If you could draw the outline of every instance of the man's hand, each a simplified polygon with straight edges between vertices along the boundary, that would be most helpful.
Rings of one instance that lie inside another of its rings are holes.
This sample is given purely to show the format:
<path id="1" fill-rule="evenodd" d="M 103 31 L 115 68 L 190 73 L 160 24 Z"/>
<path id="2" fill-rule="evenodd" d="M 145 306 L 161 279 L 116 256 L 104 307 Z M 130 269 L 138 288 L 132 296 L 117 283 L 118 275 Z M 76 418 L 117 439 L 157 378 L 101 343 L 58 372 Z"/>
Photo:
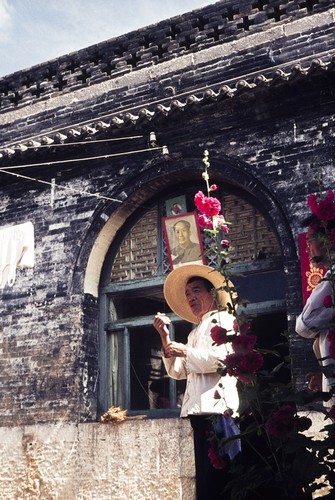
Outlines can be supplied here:
<path id="1" fill-rule="evenodd" d="M 162 343 L 164 350 L 164 352 L 166 348 L 170 343 L 169 331 L 168 326 L 171 322 L 167 315 L 166 314 L 158 312 L 155 316 L 153 323 L 154 328 L 157 330 L 161 338 Z"/>
<path id="2" fill-rule="evenodd" d="M 168 357 L 186 357 L 187 353 L 187 348 L 185 344 L 179 343 L 173 341 L 168 344 L 167 347 L 164 347 L 165 356 Z"/>
<path id="3" fill-rule="evenodd" d="M 158 312 L 155 316 L 154 320 L 153 325 L 160 335 L 169 335 L 168 325 L 171 323 L 170 319 L 167 317 L 165 313 L 160 313 Z"/>

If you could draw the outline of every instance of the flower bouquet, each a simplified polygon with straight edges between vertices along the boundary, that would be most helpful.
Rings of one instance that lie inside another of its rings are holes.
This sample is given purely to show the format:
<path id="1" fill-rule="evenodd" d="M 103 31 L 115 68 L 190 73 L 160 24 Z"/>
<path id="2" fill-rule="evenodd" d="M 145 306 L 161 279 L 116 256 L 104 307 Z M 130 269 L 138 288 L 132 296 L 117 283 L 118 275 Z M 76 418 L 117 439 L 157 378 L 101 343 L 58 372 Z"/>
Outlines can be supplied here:
<path id="1" fill-rule="evenodd" d="M 233 285 L 234 269 L 229 263 L 230 243 L 228 239 L 229 224 L 221 213 L 221 203 L 212 195 L 218 187 L 210 184 L 209 172 L 210 166 L 208 151 L 204 151 L 203 162 L 205 167 L 202 176 L 206 183 L 207 195 L 199 190 L 194 199 L 198 214 L 199 227 L 211 236 L 212 244 L 205 250 L 205 254 L 217 262 L 217 269 L 222 274 L 223 289 L 229 293 L 231 299 L 226 308 L 235 318 L 233 331 L 229 332 L 217 324 L 213 324 L 211 335 L 215 345 L 231 342 L 233 353 L 220 361 L 218 371 L 222 376 L 237 377 L 240 397 L 239 415 L 237 422 L 240 428 L 240 435 L 227 436 L 221 429 L 217 417 L 213 416 L 213 431 L 208 438 L 210 445 L 209 456 L 213 467 L 223 470 L 229 477 L 221 497 L 234 500 L 274 498 L 298 500 L 322 496 L 334 496 L 335 475 L 334 470 L 335 406 L 319 408 L 326 418 L 321 438 L 308 431 L 313 421 L 307 416 L 316 401 L 330 399 L 331 395 L 320 392 L 302 391 L 296 392 L 290 383 L 280 382 L 279 373 L 284 372 L 289 373 L 289 356 L 282 356 L 279 349 L 266 350 L 257 348 L 257 331 L 252 331 L 252 322 L 247 313 L 247 304 L 238 295 Z M 322 221 L 331 213 L 330 204 L 335 211 L 334 197 L 329 192 L 324 203 L 319 204 L 314 196 L 307 201 L 317 213 Z M 231 459 L 227 451 L 237 439 L 241 441 L 241 452 Z M 270 354 L 279 360 L 274 368 L 266 370 L 264 360 Z M 335 238 L 335 229 L 325 236 L 330 249 Z M 287 334 L 283 331 L 283 344 L 287 345 Z M 215 391 L 214 399 L 221 399 L 220 391 Z M 332 296 L 328 300 L 329 307 L 334 307 Z M 330 279 L 335 283 L 334 275 L 330 273 Z M 331 355 L 335 357 L 335 347 Z"/>

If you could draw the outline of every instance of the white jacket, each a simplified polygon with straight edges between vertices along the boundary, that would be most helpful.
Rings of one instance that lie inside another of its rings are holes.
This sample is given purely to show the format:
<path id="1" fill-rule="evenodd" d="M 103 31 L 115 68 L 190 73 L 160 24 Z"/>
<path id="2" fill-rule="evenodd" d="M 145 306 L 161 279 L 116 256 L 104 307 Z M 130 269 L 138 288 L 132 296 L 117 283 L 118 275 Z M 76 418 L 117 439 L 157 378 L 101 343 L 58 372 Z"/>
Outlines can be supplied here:
<path id="1" fill-rule="evenodd" d="M 329 276 L 329 271 L 323 280 L 316 286 L 307 300 L 302 312 L 298 317 L 296 321 L 296 331 L 300 336 L 311 339 L 319 336 L 319 346 L 321 358 L 329 357 L 329 345 L 328 336 L 329 324 L 333 319 L 335 314 L 334 307 L 325 307 L 322 302 L 327 295 L 333 296 L 332 287 L 327 277 Z M 327 393 L 330 389 L 331 385 L 335 384 L 335 378 L 326 378 L 323 374 L 322 381 L 322 390 Z M 327 359 L 322 361 L 322 365 L 335 364 L 335 359 Z M 324 406 L 332 406 L 335 402 L 335 396 L 330 401 L 326 402 Z"/>
<path id="2" fill-rule="evenodd" d="M 232 352 L 231 344 L 214 345 L 210 333 L 211 329 L 215 324 L 211 321 L 215 318 L 218 324 L 232 333 L 234 316 L 226 312 L 211 312 L 204 315 L 199 325 L 190 332 L 187 343 L 187 357 L 179 357 L 163 358 L 165 367 L 169 376 L 175 379 L 188 379 L 181 409 L 181 418 L 191 414 L 205 414 L 222 413 L 229 408 L 235 413 L 238 408 L 238 395 L 236 387 L 236 378 L 228 375 L 221 378 L 217 372 L 218 360 L 224 360 L 227 355 Z M 216 389 L 221 394 L 221 399 L 214 399 Z"/>

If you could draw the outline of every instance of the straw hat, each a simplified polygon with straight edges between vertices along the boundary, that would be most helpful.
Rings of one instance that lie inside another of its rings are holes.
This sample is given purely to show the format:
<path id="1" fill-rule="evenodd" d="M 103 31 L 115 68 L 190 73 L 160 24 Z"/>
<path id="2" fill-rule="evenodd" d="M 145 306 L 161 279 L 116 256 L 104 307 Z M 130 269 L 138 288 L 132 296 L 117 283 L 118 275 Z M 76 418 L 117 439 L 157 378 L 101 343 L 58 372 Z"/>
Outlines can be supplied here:
<path id="1" fill-rule="evenodd" d="M 164 284 L 164 297 L 170 308 L 180 317 L 194 324 L 199 323 L 199 319 L 193 313 L 187 301 L 185 293 L 186 285 L 189 279 L 196 276 L 204 278 L 211 282 L 214 288 L 219 288 L 223 286 L 225 282 L 223 277 L 219 272 L 208 266 L 199 264 L 185 264 L 173 270 L 167 277 Z M 217 300 L 220 305 L 225 306 L 230 298 L 228 292 L 221 290 L 217 290 Z"/>

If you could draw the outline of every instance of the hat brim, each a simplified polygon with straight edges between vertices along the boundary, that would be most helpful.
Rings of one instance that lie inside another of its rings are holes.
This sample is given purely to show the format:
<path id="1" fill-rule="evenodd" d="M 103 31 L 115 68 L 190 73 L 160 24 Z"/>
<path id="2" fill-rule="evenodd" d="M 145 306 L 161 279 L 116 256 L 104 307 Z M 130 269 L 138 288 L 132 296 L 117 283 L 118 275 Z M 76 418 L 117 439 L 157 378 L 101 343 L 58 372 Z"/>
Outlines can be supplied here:
<path id="1" fill-rule="evenodd" d="M 185 264 L 173 270 L 167 277 L 165 281 L 163 290 L 165 299 L 171 310 L 177 314 L 181 318 L 194 324 L 199 324 L 199 318 L 195 315 L 193 313 L 186 298 L 185 291 L 188 280 L 193 277 L 199 277 L 204 278 L 211 282 L 216 289 L 221 288 L 225 283 L 224 277 L 220 273 L 209 266 L 198 264 Z M 216 295 L 218 305 L 225 307 L 230 299 L 229 292 L 222 290 L 217 290 Z"/>

